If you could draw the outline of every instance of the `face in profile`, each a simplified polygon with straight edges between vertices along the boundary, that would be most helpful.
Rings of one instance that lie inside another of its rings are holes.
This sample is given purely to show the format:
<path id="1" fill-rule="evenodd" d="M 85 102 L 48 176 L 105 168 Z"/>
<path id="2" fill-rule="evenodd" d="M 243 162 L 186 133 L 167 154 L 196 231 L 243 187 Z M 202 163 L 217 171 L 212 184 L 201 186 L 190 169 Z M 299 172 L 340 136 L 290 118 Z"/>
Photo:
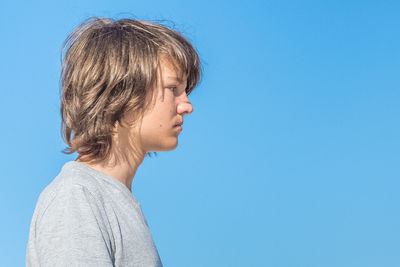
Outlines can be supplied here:
<path id="1" fill-rule="evenodd" d="M 178 136 L 182 131 L 182 127 L 176 125 L 183 123 L 184 115 L 192 113 L 193 109 L 192 105 L 189 100 L 185 90 L 187 83 L 186 77 L 181 77 L 169 60 L 162 59 L 160 63 L 157 86 L 154 91 L 153 100 L 149 110 L 144 114 L 139 133 L 140 141 L 143 151 L 147 152 L 160 151 L 167 151 L 175 149 L 178 144 Z"/>

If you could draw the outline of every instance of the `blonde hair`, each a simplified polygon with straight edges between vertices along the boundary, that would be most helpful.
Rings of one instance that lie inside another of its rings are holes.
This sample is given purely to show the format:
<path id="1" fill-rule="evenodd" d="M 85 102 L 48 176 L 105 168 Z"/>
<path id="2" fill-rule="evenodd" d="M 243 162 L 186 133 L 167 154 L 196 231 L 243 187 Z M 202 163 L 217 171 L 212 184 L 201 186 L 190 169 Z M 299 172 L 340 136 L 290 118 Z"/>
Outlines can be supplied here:
<path id="1" fill-rule="evenodd" d="M 146 109 L 146 96 L 154 90 L 157 79 L 157 70 L 162 56 L 166 56 L 172 60 L 182 75 L 187 76 L 187 84 L 186 93 L 189 95 L 199 82 L 201 70 L 199 57 L 191 43 L 181 34 L 160 24 L 130 19 L 113 20 L 108 18 L 91 17 L 82 22 L 66 39 L 63 45 L 61 56 L 62 65 L 61 76 L 61 131 L 63 139 L 68 146 L 62 152 L 66 154 L 79 153 L 79 157 L 83 157 L 91 161 L 102 161 L 108 159 L 111 151 L 113 130 L 117 122 L 123 125 L 123 115 L 129 112 L 135 115 L 133 122 L 141 119 Z"/>

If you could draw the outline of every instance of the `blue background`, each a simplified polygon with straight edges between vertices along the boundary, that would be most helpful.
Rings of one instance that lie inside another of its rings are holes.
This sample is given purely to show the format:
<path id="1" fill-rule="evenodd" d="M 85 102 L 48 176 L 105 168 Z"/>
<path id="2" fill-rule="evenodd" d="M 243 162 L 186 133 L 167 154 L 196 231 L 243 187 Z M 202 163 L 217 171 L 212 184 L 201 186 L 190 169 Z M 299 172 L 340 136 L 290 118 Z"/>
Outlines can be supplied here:
<path id="1" fill-rule="evenodd" d="M 303 266 L 307 267 L 334 266 L 400 266 L 400 180 L 399 104 L 400 90 L 400 5 L 398 1 L 175 1 L 2 1 L 0 5 L 0 67 L 1 89 L 0 103 L 1 187 L 0 192 L 1 266 L 24 266 L 30 221 L 39 194 L 58 173 L 63 164 L 77 156 L 60 153 L 65 146 L 60 135 L 59 93 L 60 51 L 63 40 L 81 21 L 90 16 L 169 20 L 194 43 L 203 61 L 204 74 L 201 85 L 189 96 L 195 111 L 185 119 L 177 150 L 158 153 L 158 157 L 146 158 L 136 174 L 133 184 L 133 192 L 141 204 L 164 266 Z"/>

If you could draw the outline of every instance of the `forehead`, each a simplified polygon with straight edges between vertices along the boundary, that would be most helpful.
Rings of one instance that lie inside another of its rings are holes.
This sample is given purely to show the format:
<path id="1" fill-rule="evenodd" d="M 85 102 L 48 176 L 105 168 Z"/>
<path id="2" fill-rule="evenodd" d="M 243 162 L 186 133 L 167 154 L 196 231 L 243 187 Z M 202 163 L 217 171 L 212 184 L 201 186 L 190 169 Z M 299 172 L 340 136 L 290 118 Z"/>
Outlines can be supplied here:
<path id="1" fill-rule="evenodd" d="M 182 68 L 178 63 L 176 60 L 163 56 L 160 59 L 158 75 L 158 79 L 159 79 L 163 82 L 177 82 L 181 84 L 186 84 L 187 76 L 184 72 L 183 74 Z"/>

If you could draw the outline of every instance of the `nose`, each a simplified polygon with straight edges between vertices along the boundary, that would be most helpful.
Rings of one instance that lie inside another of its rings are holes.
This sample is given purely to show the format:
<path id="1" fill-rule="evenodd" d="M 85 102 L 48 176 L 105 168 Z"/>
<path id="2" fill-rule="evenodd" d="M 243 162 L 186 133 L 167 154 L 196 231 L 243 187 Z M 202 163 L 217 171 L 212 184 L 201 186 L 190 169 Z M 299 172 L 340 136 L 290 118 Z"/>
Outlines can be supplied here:
<path id="1" fill-rule="evenodd" d="M 187 97 L 186 98 L 180 102 L 179 103 L 177 107 L 177 113 L 183 115 L 187 114 L 191 114 L 193 111 L 193 107 L 191 103 Z"/>

